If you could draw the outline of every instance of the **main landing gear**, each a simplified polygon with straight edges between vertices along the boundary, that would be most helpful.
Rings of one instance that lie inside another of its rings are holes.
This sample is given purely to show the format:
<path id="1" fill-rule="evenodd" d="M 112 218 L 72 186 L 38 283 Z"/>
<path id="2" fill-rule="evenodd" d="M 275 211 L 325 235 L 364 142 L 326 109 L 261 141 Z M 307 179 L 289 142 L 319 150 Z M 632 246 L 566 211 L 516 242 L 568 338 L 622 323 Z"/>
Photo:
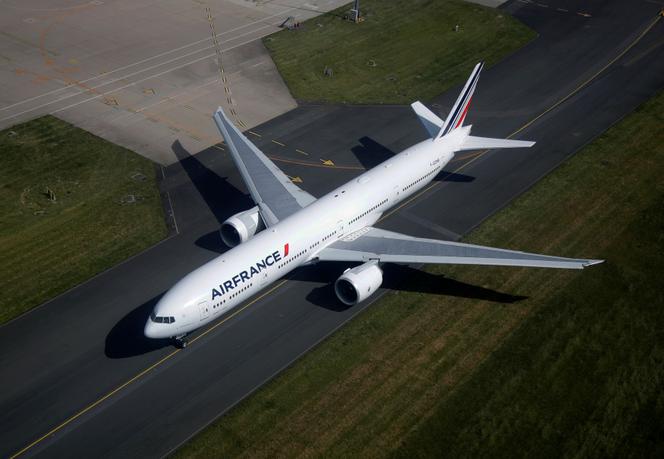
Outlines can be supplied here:
<path id="1" fill-rule="evenodd" d="M 181 335 L 174 337 L 174 345 L 180 349 L 184 349 L 186 348 L 188 343 L 187 334 L 183 334 L 185 335 Z"/>

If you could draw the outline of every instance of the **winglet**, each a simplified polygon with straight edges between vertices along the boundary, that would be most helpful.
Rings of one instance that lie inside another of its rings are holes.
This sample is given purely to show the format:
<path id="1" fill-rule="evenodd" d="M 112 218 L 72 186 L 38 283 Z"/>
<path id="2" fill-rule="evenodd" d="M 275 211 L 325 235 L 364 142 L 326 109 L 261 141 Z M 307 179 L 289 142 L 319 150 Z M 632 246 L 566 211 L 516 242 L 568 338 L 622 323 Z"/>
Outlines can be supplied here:
<path id="1" fill-rule="evenodd" d="M 466 115 L 482 69 L 484 65 L 484 62 L 480 62 L 475 67 L 450 112 L 442 127 L 435 138 L 440 138 L 462 125 Z"/>

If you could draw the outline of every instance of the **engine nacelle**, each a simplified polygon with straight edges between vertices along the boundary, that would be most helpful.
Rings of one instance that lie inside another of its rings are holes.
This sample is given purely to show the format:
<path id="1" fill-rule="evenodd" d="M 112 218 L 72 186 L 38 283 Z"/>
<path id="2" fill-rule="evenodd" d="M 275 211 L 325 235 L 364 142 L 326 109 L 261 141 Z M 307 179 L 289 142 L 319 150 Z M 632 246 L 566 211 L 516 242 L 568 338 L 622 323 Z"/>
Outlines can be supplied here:
<path id="1" fill-rule="evenodd" d="M 370 261 L 354 268 L 346 270 L 335 282 L 335 292 L 340 301 L 349 306 L 355 305 L 368 297 L 378 289 L 382 283 L 383 279 L 383 273 L 377 261 Z"/>
<path id="2" fill-rule="evenodd" d="M 255 235 L 256 232 L 264 229 L 264 224 L 260 215 L 258 207 L 255 207 L 246 211 L 234 215 L 222 223 L 220 230 L 221 237 L 224 243 L 231 248 L 245 242 Z"/>

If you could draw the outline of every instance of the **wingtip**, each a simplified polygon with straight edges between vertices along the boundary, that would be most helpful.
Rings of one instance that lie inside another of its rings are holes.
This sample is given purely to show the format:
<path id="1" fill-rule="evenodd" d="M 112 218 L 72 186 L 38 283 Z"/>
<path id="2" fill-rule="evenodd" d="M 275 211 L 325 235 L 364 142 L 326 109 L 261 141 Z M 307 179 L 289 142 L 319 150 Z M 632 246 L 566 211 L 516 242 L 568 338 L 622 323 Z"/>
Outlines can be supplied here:
<path id="1" fill-rule="evenodd" d="M 587 267 L 596 265 L 601 264 L 605 262 L 605 260 L 587 260 L 583 265 L 584 268 Z"/>

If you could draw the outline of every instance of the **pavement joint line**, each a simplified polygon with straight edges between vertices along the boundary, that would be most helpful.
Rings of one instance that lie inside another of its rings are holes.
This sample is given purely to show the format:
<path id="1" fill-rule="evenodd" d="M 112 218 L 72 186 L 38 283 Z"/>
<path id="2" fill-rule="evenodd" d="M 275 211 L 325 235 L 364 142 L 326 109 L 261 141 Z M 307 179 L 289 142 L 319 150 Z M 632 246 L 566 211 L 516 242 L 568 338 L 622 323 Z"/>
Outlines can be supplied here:
<path id="1" fill-rule="evenodd" d="M 67 99 L 91 92 L 96 93 L 98 88 L 110 85 L 127 79 L 133 76 L 164 65 L 171 62 L 187 57 L 192 54 L 197 54 L 213 47 L 211 46 L 188 54 L 162 62 L 117 79 L 105 82 L 97 86 L 85 90 L 81 90 L 75 94 L 65 96 L 42 104 L 11 115 L 1 119 L 0 121 L 11 119 Z M 165 74 L 210 58 L 216 56 L 216 53 L 212 53 L 155 74 L 153 74 L 111 90 L 105 93 L 101 92 L 97 95 L 84 100 L 56 110 L 52 111 L 51 114 L 57 113 L 109 94 L 117 92 L 147 80 L 158 77 Z M 228 48 L 222 51 L 228 51 L 239 47 L 268 35 L 273 32 L 270 32 L 260 36 L 252 38 L 243 42 Z M 271 23 L 236 37 L 228 41 L 234 40 L 241 37 L 267 28 L 274 27 Z"/>
<path id="2" fill-rule="evenodd" d="M 87 406 L 22 449 L 10 456 L 10 459 L 14 459 L 20 456 L 49 437 L 56 433 L 111 397 L 134 382 L 172 358 L 184 349 L 178 348 L 143 370 L 122 384 Z M 210 333 L 237 315 L 276 290 L 286 283 L 289 279 L 285 279 L 249 302 L 189 341 L 190 345 L 194 343 Z"/>
<path id="3" fill-rule="evenodd" d="M 103 72 L 100 74 L 81 81 L 79 83 L 86 83 L 104 76 L 124 70 L 160 57 L 191 47 L 209 40 L 211 39 L 208 36 L 207 38 L 199 40 L 183 46 L 163 52 L 136 62 L 108 71 Z M 71 85 L 70 83 L 66 83 L 62 88 L 55 89 L 47 92 L 0 108 L 1 111 L 29 102 L 36 99 L 69 89 Z M 220 35 L 224 35 L 250 26 L 262 23 L 266 20 L 275 18 L 298 8 L 293 7 L 276 14 L 270 15 L 266 17 L 237 27 L 221 33 Z"/>
<path id="4" fill-rule="evenodd" d="M 276 140 L 272 139 L 271 142 L 272 142 L 283 147 L 285 147 L 285 144 Z"/>
<path id="5" fill-rule="evenodd" d="M 216 79 L 193 87 L 185 90 L 180 91 L 166 98 L 162 98 L 160 101 L 150 104 L 145 105 L 139 108 L 134 109 L 126 104 L 123 104 L 124 108 L 128 109 L 130 113 L 124 113 L 112 118 L 109 120 L 111 123 L 115 122 L 120 119 L 135 114 L 139 114 L 146 110 L 147 110 L 167 102 L 175 102 L 177 98 L 187 95 L 192 92 L 200 89 L 210 85 L 216 83 Z M 194 112 L 196 110 L 193 107 L 189 106 Z"/>
<path id="6" fill-rule="evenodd" d="M 124 383 L 69 418 L 10 457 L 10 459 L 14 459 L 23 454 L 42 441 L 60 430 L 110 397 L 182 351 L 182 349 L 177 349 L 136 375 Z M 591 77 L 582 83 L 573 91 L 536 117 L 509 135 L 507 139 L 520 132 L 573 96 L 605 70 L 623 56 L 641 40 L 645 34 L 663 17 L 658 15 L 636 39 L 614 58 Z M 194 343 L 232 318 L 285 284 L 289 279 L 284 279 L 273 287 L 200 334 L 189 342 Z M 397 211 L 442 183 L 443 182 L 435 182 L 414 195 L 397 207 L 381 217 L 377 222 L 383 221 Z M 453 172 L 445 174 L 444 178 L 457 173 L 483 156 L 491 150 L 487 149 L 457 168 Z"/>

